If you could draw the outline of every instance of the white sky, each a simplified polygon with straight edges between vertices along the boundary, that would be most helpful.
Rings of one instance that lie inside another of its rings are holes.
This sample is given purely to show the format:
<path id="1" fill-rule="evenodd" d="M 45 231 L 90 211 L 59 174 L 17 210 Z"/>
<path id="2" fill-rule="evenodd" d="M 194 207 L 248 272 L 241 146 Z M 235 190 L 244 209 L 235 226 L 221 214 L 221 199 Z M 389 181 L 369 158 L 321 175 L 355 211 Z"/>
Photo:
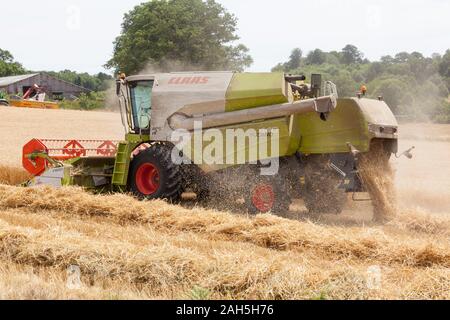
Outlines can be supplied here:
<path id="1" fill-rule="evenodd" d="M 450 0 L 308 0 L 218 0 L 231 12 L 235 14 L 239 20 L 238 31 L 242 43 L 248 46 L 255 61 L 249 71 L 267 71 L 279 62 L 285 61 L 294 47 L 300 47 L 306 52 L 315 48 L 326 50 L 339 50 L 349 43 L 356 45 L 372 60 L 402 51 L 418 51 L 428 55 L 435 52 L 442 53 L 450 47 Z M 112 42 L 120 32 L 123 15 L 143 0 L 6 0 L 2 3 L 0 48 L 9 50 L 26 68 L 33 70 L 57 70 L 67 69 L 96 73 L 104 70 L 102 66 L 110 57 L 113 49 Z"/>

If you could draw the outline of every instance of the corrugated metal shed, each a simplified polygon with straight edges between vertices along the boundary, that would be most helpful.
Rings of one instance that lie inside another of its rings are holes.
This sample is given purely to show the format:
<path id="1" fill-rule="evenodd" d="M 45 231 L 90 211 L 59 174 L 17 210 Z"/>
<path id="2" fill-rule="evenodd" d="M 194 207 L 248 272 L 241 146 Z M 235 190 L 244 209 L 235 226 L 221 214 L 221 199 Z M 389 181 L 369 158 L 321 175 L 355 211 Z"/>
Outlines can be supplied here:
<path id="1" fill-rule="evenodd" d="M 19 94 L 23 94 L 36 83 L 51 99 L 59 100 L 63 98 L 68 99 L 72 99 L 79 96 L 82 93 L 88 93 L 90 90 L 74 84 L 51 76 L 43 72 L 38 73 L 0 78 L 0 90 L 4 91 L 12 95 Z"/>
<path id="2" fill-rule="evenodd" d="M 6 87 L 8 86 L 24 80 L 28 79 L 37 75 L 38 75 L 36 72 L 35 74 L 31 74 L 15 76 L 12 76 L 0 78 L 0 88 L 2 87 Z"/>

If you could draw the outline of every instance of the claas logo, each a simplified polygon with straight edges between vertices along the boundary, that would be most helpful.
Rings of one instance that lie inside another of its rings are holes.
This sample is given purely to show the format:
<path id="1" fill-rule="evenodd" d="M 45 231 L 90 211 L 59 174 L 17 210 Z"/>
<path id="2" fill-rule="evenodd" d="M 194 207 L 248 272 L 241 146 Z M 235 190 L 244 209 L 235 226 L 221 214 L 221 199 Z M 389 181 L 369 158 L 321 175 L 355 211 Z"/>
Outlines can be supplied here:
<path id="1" fill-rule="evenodd" d="M 174 77 L 169 80 L 168 84 L 179 85 L 185 84 L 188 85 L 203 84 L 207 84 L 209 81 L 210 77 Z"/>

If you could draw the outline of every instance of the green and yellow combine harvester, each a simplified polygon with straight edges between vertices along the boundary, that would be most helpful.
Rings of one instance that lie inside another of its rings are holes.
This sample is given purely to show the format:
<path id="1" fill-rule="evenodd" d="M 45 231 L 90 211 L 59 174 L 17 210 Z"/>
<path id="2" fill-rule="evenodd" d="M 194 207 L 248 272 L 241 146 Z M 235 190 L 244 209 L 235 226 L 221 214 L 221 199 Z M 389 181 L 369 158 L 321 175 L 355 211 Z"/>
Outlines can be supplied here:
<path id="1" fill-rule="evenodd" d="M 293 199 L 302 198 L 311 213 L 341 213 L 346 199 L 346 194 L 367 191 L 358 174 L 358 156 L 362 154 L 380 156 L 388 160 L 398 149 L 398 124 L 390 109 L 382 99 L 374 100 L 362 97 L 338 99 L 336 86 L 328 81 L 323 82 L 321 75 L 312 75 L 308 85 L 305 77 L 274 73 L 192 72 L 129 76 L 122 75 L 117 81 L 117 93 L 120 104 L 122 120 L 126 132 L 124 141 L 109 141 L 51 140 L 33 139 L 23 148 L 23 167 L 34 176 L 26 185 L 80 186 L 95 192 L 129 192 L 141 199 L 165 199 L 172 202 L 181 201 L 183 193 L 195 194 L 199 203 L 216 202 L 230 206 L 243 199 L 250 213 L 287 212 Z"/>

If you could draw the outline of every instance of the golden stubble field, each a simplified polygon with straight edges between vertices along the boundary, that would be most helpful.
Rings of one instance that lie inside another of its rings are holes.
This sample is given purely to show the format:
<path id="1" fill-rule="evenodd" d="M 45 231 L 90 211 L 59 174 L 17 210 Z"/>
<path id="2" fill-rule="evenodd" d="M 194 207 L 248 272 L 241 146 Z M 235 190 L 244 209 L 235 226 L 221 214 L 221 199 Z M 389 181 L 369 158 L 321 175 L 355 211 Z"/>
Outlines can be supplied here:
<path id="1" fill-rule="evenodd" d="M 48 139 L 54 138 L 61 139 L 106 139 L 121 140 L 124 136 L 124 130 L 120 120 L 120 114 L 111 112 L 96 112 L 64 110 L 22 109 L 16 108 L 0 107 L 0 156 L 1 164 L 10 165 L 20 165 L 22 149 L 23 145 L 33 138 Z"/>
<path id="2" fill-rule="evenodd" d="M 139 202 L 126 195 L 97 196 L 72 188 L 56 190 L 46 188 L 26 189 L 0 184 L 0 299 L 132 299 L 136 298 L 189 299 L 313 299 L 317 298 L 338 299 L 450 299 L 450 142 L 450 126 L 442 125 L 415 124 L 402 126 L 402 150 L 416 145 L 415 160 L 394 159 L 393 164 L 397 171 L 396 183 L 400 204 L 398 216 L 386 225 L 374 224 L 371 220 L 371 210 L 368 203 L 350 203 L 342 216 L 330 216 L 318 222 L 310 222 L 299 213 L 291 214 L 297 219 L 287 219 L 266 215 L 253 218 L 198 208 L 191 209 L 170 205 L 161 201 Z M 117 113 L 29 110 L 0 108 L 0 166 L 0 178 L 14 179 L 22 174 L 12 167 L 20 167 L 21 146 L 32 138 L 121 139 L 124 133 Z"/>

